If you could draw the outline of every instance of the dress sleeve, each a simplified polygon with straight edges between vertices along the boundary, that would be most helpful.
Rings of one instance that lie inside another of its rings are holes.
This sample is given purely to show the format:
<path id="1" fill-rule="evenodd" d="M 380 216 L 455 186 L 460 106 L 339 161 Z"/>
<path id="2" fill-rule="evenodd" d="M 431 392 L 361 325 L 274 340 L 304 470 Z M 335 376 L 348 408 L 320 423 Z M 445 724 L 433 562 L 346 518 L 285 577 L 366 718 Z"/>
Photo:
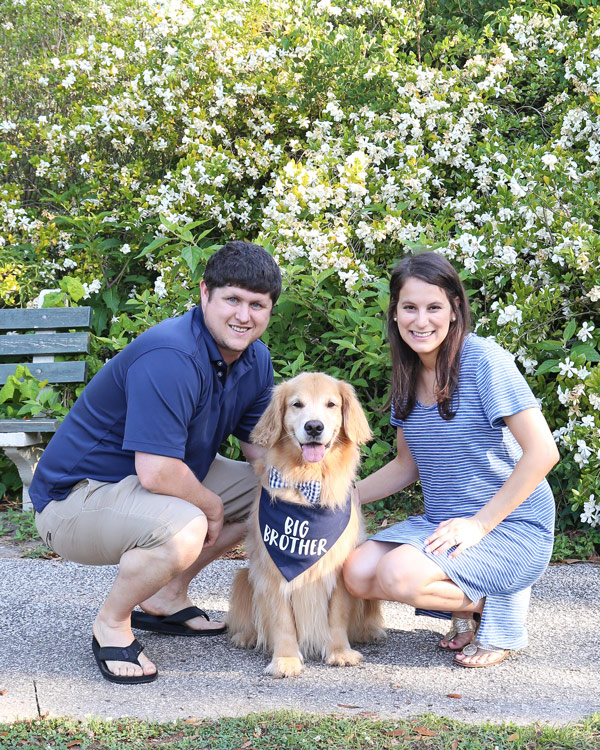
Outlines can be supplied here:
<path id="1" fill-rule="evenodd" d="M 511 355 L 496 344 L 483 354 L 476 369 L 476 382 L 483 409 L 491 427 L 497 427 L 504 424 L 503 417 L 513 415 L 532 407 L 539 408 L 538 403 L 525 379 L 518 369 Z"/>
<path id="2" fill-rule="evenodd" d="M 392 402 L 391 408 L 391 412 L 390 421 L 391 425 L 397 427 L 401 427 L 401 429 L 404 425 L 404 421 L 396 417 L 395 410 Z"/>
<path id="3" fill-rule="evenodd" d="M 125 394 L 127 402 L 123 449 L 143 452 L 183 459 L 185 455 L 189 424 L 196 410 L 202 386 L 201 374 L 191 357 L 176 349 L 158 348 L 144 354 L 129 367 L 125 383 Z"/>

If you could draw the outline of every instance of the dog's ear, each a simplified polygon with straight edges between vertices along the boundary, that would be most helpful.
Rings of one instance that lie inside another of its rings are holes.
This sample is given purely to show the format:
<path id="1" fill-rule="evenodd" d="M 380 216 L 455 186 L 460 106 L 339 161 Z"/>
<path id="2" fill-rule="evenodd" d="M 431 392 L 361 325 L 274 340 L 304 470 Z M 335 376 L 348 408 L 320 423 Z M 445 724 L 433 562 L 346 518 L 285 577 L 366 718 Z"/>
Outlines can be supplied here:
<path id="1" fill-rule="evenodd" d="M 344 430 L 349 440 L 359 445 L 366 443 L 372 438 L 372 433 L 363 410 L 352 386 L 344 381 L 338 383 L 342 399 L 342 408 L 343 424 Z"/>
<path id="2" fill-rule="evenodd" d="M 258 422 L 253 429 L 250 435 L 250 439 L 252 443 L 263 447 L 271 447 L 278 441 L 282 434 L 283 430 L 283 421 L 285 405 L 285 389 L 286 383 L 282 383 L 274 388 L 269 404 Z"/>

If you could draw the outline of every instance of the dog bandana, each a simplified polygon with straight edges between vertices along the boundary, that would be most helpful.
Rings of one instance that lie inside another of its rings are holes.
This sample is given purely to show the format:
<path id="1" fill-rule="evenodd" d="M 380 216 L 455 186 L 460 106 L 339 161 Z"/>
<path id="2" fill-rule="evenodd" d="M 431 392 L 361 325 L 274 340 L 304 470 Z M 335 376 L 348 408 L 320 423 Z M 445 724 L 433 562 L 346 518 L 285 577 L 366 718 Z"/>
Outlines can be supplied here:
<path id="1" fill-rule="evenodd" d="M 274 489 L 287 488 L 293 488 L 299 490 L 310 504 L 314 505 L 319 502 L 321 490 L 321 482 L 317 480 L 312 480 L 304 482 L 294 483 L 289 483 L 283 480 L 281 473 L 275 467 L 271 467 L 269 474 L 269 487 Z"/>
<path id="2" fill-rule="evenodd" d="M 273 561 L 287 581 L 291 581 L 318 561 L 331 548 L 347 527 L 351 514 L 351 500 L 349 496 L 345 506 L 338 509 L 329 509 L 319 505 L 306 506 L 283 501 L 278 498 L 271 498 L 268 491 L 262 488 L 259 506 L 259 525 L 264 544 Z"/>

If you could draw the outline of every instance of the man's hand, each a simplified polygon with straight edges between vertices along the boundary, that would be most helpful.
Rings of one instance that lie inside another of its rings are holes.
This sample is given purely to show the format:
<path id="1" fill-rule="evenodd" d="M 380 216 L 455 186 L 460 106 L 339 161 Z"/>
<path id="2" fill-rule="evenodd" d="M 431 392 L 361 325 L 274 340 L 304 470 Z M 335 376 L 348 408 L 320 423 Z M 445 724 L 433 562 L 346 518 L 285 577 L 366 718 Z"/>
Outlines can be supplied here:
<path id="1" fill-rule="evenodd" d="M 204 544 L 205 547 L 210 547 L 215 543 L 219 536 L 223 527 L 224 521 L 224 510 L 221 498 L 209 489 L 203 486 L 205 498 L 202 508 L 207 518 L 208 526 L 207 533 Z"/>
<path id="2" fill-rule="evenodd" d="M 135 456 L 136 473 L 142 486 L 150 492 L 178 497 L 189 502 L 204 512 L 207 518 L 208 527 L 204 545 L 209 546 L 213 545 L 219 536 L 223 527 L 224 519 L 223 503 L 220 497 L 202 484 L 187 465 L 181 459 L 137 452 Z"/>
<path id="3" fill-rule="evenodd" d="M 425 551 L 437 555 L 453 547 L 457 548 L 448 556 L 452 558 L 456 557 L 463 551 L 478 544 L 487 533 L 480 521 L 474 517 L 449 519 L 440 523 L 437 528 L 425 541 Z"/>

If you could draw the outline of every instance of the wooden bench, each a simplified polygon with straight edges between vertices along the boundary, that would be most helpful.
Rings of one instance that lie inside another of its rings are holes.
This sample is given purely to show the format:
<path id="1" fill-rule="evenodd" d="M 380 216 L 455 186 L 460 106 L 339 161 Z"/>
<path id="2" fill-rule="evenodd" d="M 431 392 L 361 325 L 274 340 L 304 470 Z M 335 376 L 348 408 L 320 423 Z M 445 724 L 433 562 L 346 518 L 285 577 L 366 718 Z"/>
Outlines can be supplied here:
<path id="1" fill-rule="evenodd" d="M 90 332 L 64 332 L 68 329 L 90 329 L 92 309 L 88 307 L 72 308 L 16 309 L 0 309 L 0 331 L 10 331 L 0 336 L 0 385 L 5 383 L 10 375 L 14 375 L 17 365 L 25 365 L 36 379 L 55 384 L 86 382 L 87 377 L 87 361 L 55 361 L 55 356 L 89 353 Z M 23 484 L 23 509 L 31 509 L 29 490 L 35 468 L 47 441 L 59 424 L 59 420 L 46 418 L 26 419 L 0 419 L 0 447 L 16 466 Z"/>

